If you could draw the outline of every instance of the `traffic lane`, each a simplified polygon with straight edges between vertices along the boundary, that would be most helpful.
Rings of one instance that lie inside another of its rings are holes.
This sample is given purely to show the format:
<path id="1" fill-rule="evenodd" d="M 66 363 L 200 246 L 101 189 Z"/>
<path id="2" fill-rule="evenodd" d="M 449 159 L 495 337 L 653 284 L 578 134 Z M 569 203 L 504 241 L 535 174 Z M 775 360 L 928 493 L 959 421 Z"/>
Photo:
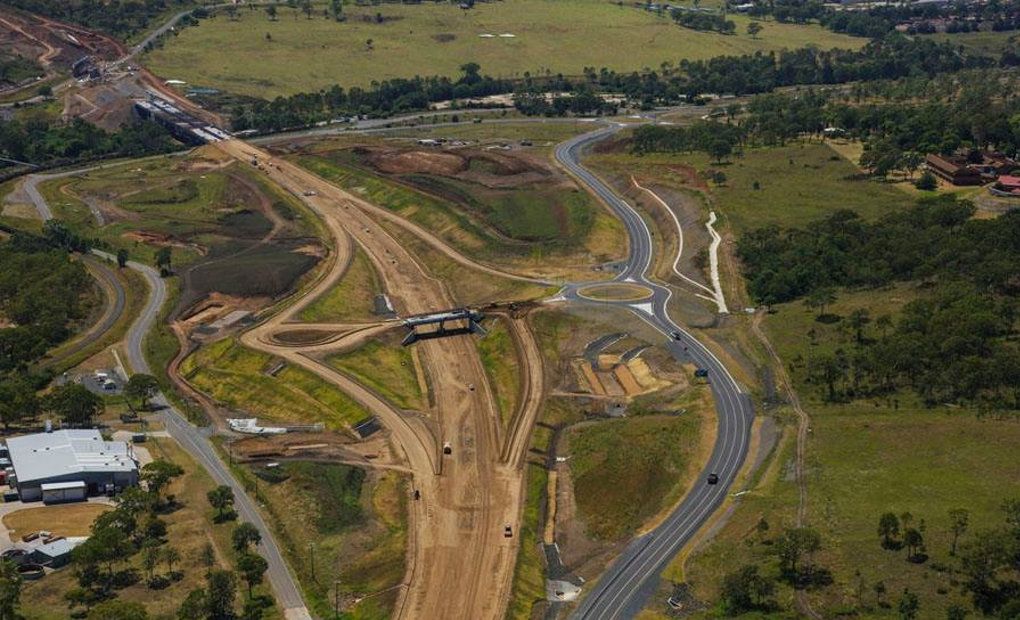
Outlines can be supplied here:
<path id="1" fill-rule="evenodd" d="M 640 586 L 651 579 L 657 579 L 659 574 L 680 549 L 698 530 L 702 522 L 710 516 L 725 499 L 729 487 L 746 455 L 749 418 L 741 395 L 733 391 L 731 385 L 723 383 L 715 390 L 720 411 L 718 438 L 709 461 L 687 496 L 665 522 L 649 534 L 632 544 L 620 559 L 621 567 L 609 580 L 601 583 L 582 606 L 578 615 L 583 618 L 597 620 L 607 618 L 630 617 L 629 611 L 639 611 L 644 601 L 636 595 L 645 589 Z M 666 345 L 677 360 L 686 357 L 682 346 L 671 342 Z M 708 473 L 717 473 L 720 478 L 718 485 L 710 485 L 706 482 Z"/>

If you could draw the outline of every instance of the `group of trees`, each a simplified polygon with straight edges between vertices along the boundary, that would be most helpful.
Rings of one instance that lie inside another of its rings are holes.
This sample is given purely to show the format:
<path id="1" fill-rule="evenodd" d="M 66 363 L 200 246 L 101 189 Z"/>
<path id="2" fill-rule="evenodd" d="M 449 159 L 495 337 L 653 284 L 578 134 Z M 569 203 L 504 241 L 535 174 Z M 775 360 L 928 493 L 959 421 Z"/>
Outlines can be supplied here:
<path id="1" fill-rule="evenodd" d="M 338 85 L 312 93 L 303 93 L 268 101 L 257 100 L 235 106 L 232 111 L 232 123 L 235 130 L 255 129 L 269 131 L 308 125 L 318 121 L 349 115 L 383 116 L 396 113 L 427 109 L 431 103 L 448 100 L 483 97 L 488 95 L 513 92 L 515 86 L 510 81 L 496 79 L 480 73 L 481 67 L 475 63 L 467 63 L 461 66 L 462 76 L 456 80 L 438 76 L 388 80 L 373 83 L 369 89 L 354 87 L 346 90 Z"/>
<path id="2" fill-rule="evenodd" d="M 41 76 L 45 73 L 42 68 L 38 63 L 18 55 L 10 55 L 0 52 L 0 83 L 17 84 L 25 80 Z"/>
<path id="3" fill-rule="evenodd" d="M 1020 213 L 1006 214 L 996 220 L 972 220 L 972 204 L 944 197 L 922 201 L 908 210 L 890 214 L 870 224 L 851 211 L 839 211 L 802 229 L 761 228 L 746 233 L 738 242 L 738 252 L 746 266 L 750 292 L 765 305 L 802 298 L 824 311 L 838 287 L 875 288 L 897 281 L 923 282 L 923 295 L 905 305 L 896 321 L 883 317 L 880 333 L 867 335 L 862 328 L 872 320 L 866 312 L 845 322 L 854 333 L 850 347 L 819 353 L 806 362 L 810 381 L 823 387 L 826 400 L 843 401 L 870 395 L 891 394 L 902 388 L 912 389 L 929 404 L 944 402 L 972 402 L 983 408 L 1020 409 L 1020 349 L 1016 341 L 1017 292 L 1016 265 L 1020 263 Z"/>
<path id="4" fill-rule="evenodd" d="M 181 578 L 181 573 L 174 570 L 174 564 L 180 561 L 180 554 L 166 542 L 167 526 L 161 515 L 177 508 L 174 498 L 164 494 L 170 482 L 184 472 L 177 464 L 163 460 L 155 460 L 142 467 L 141 478 L 146 487 L 132 487 L 117 495 L 117 507 L 101 515 L 93 522 L 89 538 L 73 550 L 72 559 L 77 586 L 66 593 L 65 597 L 71 608 L 82 607 L 87 610 L 104 601 L 115 598 L 117 590 L 137 582 L 139 578 L 137 570 L 128 563 L 137 554 L 142 553 L 142 565 L 147 574 L 149 588 L 160 589 Z M 164 563 L 168 572 L 157 574 L 155 568 Z"/>
<path id="5" fill-rule="evenodd" d="M 737 145 L 743 143 L 747 134 L 737 125 L 711 121 L 695 122 L 688 127 L 678 126 L 669 127 L 654 125 L 642 125 L 634 131 L 631 147 L 634 153 L 641 154 L 659 152 L 682 153 L 696 151 L 706 152 L 718 162 L 731 154 Z"/>
<path id="6" fill-rule="evenodd" d="M 724 15 L 713 13 L 697 12 L 679 9 L 674 9 L 671 13 L 673 19 L 678 25 L 695 30 L 702 31 L 717 32 L 723 34 L 733 34 L 736 29 L 736 24 L 731 20 L 726 19 Z"/>
<path id="7" fill-rule="evenodd" d="M 724 577 L 720 589 L 722 611 L 729 617 L 751 612 L 767 612 L 776 608 L 776 603 L 772 597 L 780 581 L 796 588 L 814 587 L 831 583 L 831 575 L 828 570 L 817 565 L 814 559 L 815 554 L 821 550 L 821 535 L 815 530 L 808 527 L 786 528 L 776 539 L 766 541 L 771 547 L 771 551 L 778 559 L 778 574 L 772 574 L 757 564 L 746 565 Z M 768 531 L 768 523 L 762 518 L 756 528 L 760 537 Z"/>
<path id="8" fill-rule="evenodd" d="M 572 94 L 548 97 L 543 89 L 533 88 L 524 88 L 514 93 L 513 101 L 516 109 L 523 114 L 530 116 L 564 116 L 568 114 L 583 115 L 610 115 L 615 113 L 617 109 L 616 105 L 605 100 L 589 88 L 581 87 Z"/>
<path id="9" fill-rule="evenodd" d="M 176 144 L 162 127 L 156 123 L 138 121 L 124 126 L 116 132 L 108 132 L 79 118 L 67 123 L 42 117 L 27 120 L 13 120 L 0 123 L 0 154 L 8 158 L 41 166 L 61 165 L 111 156 L 132 157 L 172 151 Z"/>

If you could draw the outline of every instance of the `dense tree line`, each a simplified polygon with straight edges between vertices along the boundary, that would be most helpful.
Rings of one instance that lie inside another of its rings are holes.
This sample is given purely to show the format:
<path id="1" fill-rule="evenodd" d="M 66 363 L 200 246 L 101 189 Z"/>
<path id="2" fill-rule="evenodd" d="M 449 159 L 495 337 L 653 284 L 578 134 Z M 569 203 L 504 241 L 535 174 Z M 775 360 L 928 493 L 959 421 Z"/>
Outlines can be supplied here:
<path id="1" fill-rule="evenodd" d="M 171 10 L 180 10 L 197 4 L 194 0 L 6 0 L 6 4 L 26 11 L 95 29 L 120 39 L 125 39 L 153 26 L 153 20 Z"/>
<path id="2" fill-rule="evenodd" d="M 389 80 L 374 83 L 368 90 L 357 87 L 346 90 L 337 85 L 314 93 L 304 93 L 278 98 L 270 102 L 256 101 L 235 106 L 232 113 L 233 129 L 238 130 L 254 129 L 269 131 L 305 126 L 321 120 L 350 115 L 386 116 L 392 114 L 427 109 L 432 103 L 454 99 L 476 98 L 513 91 L 513 84 L 507 80 L 500 80 L 481 74 L 479 64 L 467 63 L 461 67 L 463 75 L 457 80 L 439 76 Z"/>
<path id="3" fill-rule="evenodd" d="M 17 84 L 25 80 L 43 75 L 42 67 L 37 63 L 31 60 L 23 58 L 19 55 L 11 55 L 0 53 L 0 83 Z"/>
<path id="4" fill-rule="evenodd" d="M 110 133 L 79 119 L 66 123 L 45 119 L 32 119 L 23 121 L 16 120 L 0 123 L 0 155 L 13 159 L 41 166 L 67 164 L 110 156 L 132 157 L 172 151 L 176 144 L 161 126 L 155 123 L 138 121 L 125 126 L 116 132 Z"/>
<path id="5" fill-rule="evenodd" d="M 853 335 L 851 346 L 807 360 L 808 380 L 820 386 L 827 401 L 841 401 L 871 395 L 890 394 L 902 388 L 912 389 L 928 403 L 969 401 L 991 408 L 1020 409 L 1020 350 L 1016 343 L 1017 295 L 1020 291 L 1015 265 L 1020 264 L 1020 212 L 1012 212 L 994 220 L 974 220 L 972 204 L 945 197 L 923 201 L 907 211 L 890 214 L 870 224 L 851 211 L 841 210 L 802 229 L 759 228 L 743 235 L 738 243 L 738 253 L 746 266 L 750 293 L 765 305 L 802 298 L 819 310 L 820 319 L 834 299 L 836 287 L 875 288 L 898 281 L 922 282 L 925 293 L 907 304 L 896 321 L 884 316 L 880 334 L 867 334 L 864 328 L 873 319 L 862 309 L 844 322 Z"/>
<path id="6" fill-rule="evenodd" d="M 0 329 L 0 374 L 21 369 L 41 357 L 50 347 L 68 338 L 73 321 L 82 319 L 88 311 L 85 296 L 91 285 L 91 280 L 81 263 L 70 261 L 67 252 L 56 248 L 40 239 L 16 234 L 12 239 L 0 245 L 0 314 L 10 325 Z"/>
<path id="7" fill-rule="evenodd" d="M 533 76 L 527 73 L 522 80 L 498 79 L 483 75 L 475 62 L 463 65 L 463 75 L 456 80 L 438 76 L 388 80 L 374 84 L 368 89 L 335 86 L 312 93 L 302 93 L 269 101 L 251 100 L 230 107 L 234 130 L 274 131 L 305 126 L 318 122 L 351 115 L 381 116 L 423 110 L 438 101 L 478 98 L 493 94 L 518 93 L 522 108 L 533 114 L 565 114 L 579 110 L 597 112 L 599 107 L 589 95 L 600 93 L 620 94 L 647 107 L 697 100 L 699 96 L 710 93 L 743 95 L 769 92 L 778 87 L 803 84 L 839 84 L 862 80 L 895 79 L 910 76 L 932 76 L 964 69 L 996 66 L 997 61 L 985 56 L 969 54 L 950 44 L 910 39 L 894 33 L 859 50 L 819 50 L 812 48 L 737 56 L 724 56 L 698 61 L 683 60 L 674 66 L 664 62 L 662 71 L 620 73 L 606 69 L 585 68 L 581 79 L 570 79 L 560 75 Z M 536 92 L 567 92 L 564 101 L 547 107 L 537 100 Z"/>
<path id="8" fill-rule="evenodd" d="M 675 9 L 671 13 L 673 19 L 678 25 L 695 30 L 702 31 L 717 32 L 723 34 L 732 34 L 736 31 L 736 26 L 734 22 L 726 19 L 723 15 L 712 13 L 706 13 Z"/>

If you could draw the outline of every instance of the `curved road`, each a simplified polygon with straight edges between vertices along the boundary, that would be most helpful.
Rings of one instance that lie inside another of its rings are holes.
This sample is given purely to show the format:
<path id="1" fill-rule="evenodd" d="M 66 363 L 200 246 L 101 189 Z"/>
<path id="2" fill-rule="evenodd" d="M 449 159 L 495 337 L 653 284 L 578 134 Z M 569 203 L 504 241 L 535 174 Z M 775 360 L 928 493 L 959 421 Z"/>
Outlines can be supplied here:
<path id="1" fill-rule="evenodd" d="M 284 611 L 287 620 L 303 620 L 311 617 L 305 605 L 300 591 L 275 541 L 271 530 L 242 486 L 219 457 L 209 439 L 206 431 L 189 423 L 161 392 L 151 401 L 162 410 L 161 417 L 169 434 L 194 458 L 205 468 L 217 483 L 230 486 L 234 493 L 236 510 L 241 519 L 253 523 L 262 535 L 262 552 L 268 564 L 267 576 L 278 603 Z M 153 267 L 129 260 L 128 266 L 142 275 L 149 287 L 149 294 L 144 307 L 129 328 L 125 339 L 128 364 L 134 373 L 151 373 L 143 349 L 144 339 L 153 327 L 168 296 L 165 282 Z M 52 219 L 52 211 L 37 187 L 38 182 L 84 173 L 99 167 L 94 167 L 54 174 L 32 175 L 26 178 L 25 189 L 43 220 Z M 116 257 L 104 251 L 93 250 L 93 254 L 108 261 L 116 262 Z"/>
<path id="2" fill-rule="evenodd" d="M 632 618 L 639 613 L 656 590 L 659 574 L 723 502 L 747 454 L 754 414 L 750 398 L 715 355 L 669 317 L 667 306 L 672 293 L 670 289 L 649 279 L 654 248 L 651 232 L 639 213 L 580 163 L 579 157 L 586 148 L 618 131 L 622 126 L 615 125 L 575 137 L 558 146 L 555 153 L 557 161 L 608 205 L 625 225 L 630 243 L 628 262 L 614 281 L 644 285 L 653 291 L 652 297 L 638 302 L 614 302 L 619 306 L 627 308 L 668 338 L 666 346 L 673 356 L 708 370 L 718 417 L 718 434 L 712 454 L 702 473 L 684 499 L 656 529 L 632 541 L 582 601 L 572 617 L 590 620 Z M 569 285 L 559 294 L 564 300 L 590 304 L 576 293 L 584 285 Z M 707 485 L 706 479 L 709 473 L 719 474 L 719 484 Z"/>

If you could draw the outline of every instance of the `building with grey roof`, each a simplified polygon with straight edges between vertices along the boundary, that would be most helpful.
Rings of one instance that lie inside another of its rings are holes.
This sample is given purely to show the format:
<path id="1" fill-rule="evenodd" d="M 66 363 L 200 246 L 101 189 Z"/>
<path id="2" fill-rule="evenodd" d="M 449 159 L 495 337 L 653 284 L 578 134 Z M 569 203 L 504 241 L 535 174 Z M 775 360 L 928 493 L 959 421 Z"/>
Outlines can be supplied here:
<path id="1" fill-rule="evenodd" d="M 16 488 L 22 501 L 33 501 L 44 499 L 43 487 L 50 489 L 64 488 L 60 483 L 84 483 L 87 496 L 119 491 L 138 482 L 138 465 L 131 446 L 125 442 L 104 440 L 97 429 L 73 429 L 48 432 L 9 438 L 6 443 L 13 472 L 7 479 L 12 488 Z"/>

